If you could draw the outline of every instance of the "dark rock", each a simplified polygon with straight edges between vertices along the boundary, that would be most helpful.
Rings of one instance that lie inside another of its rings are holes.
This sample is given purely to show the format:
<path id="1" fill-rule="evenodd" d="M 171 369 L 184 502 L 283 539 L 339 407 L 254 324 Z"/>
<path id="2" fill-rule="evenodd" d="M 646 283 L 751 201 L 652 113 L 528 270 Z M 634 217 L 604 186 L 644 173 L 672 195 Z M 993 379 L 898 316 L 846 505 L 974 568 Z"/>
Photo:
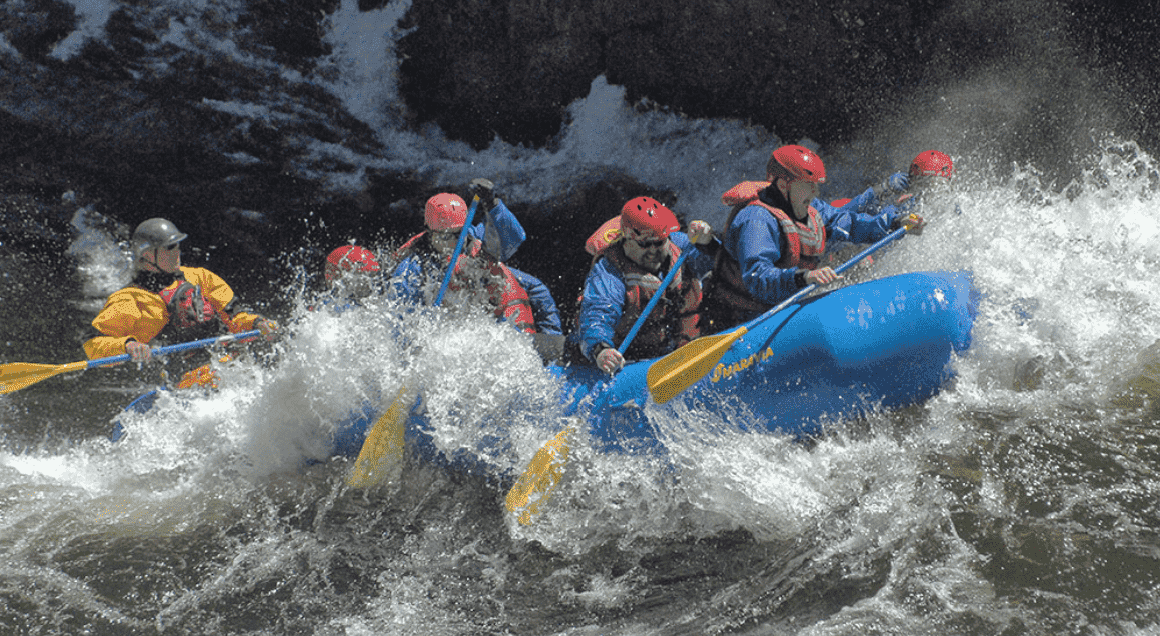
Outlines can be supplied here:
<path id="1" fill-rule="evenodd" d="M 497 136 L 512 144 L 552 145 L 572 102 L 587 95 L 594 78 L 604 74 L 642 108 L 660 108 L 697 117 L 731 117 L 761 125 L 788 142 L 805 136 L 825 145 L 878 135 L 879 127 L 931 118 L 960 140 L 956 153 L 982 152 L 997 170 L 1015 161 L 1049 167 L 1062 177 L 1110 132 L 1139 141 L 1148 152 L 1157 147 L 1158 55 L 1151 41 L 1159 18 L 1143 0 L 1109 5 L 1092 0 L 1024 1 L 845 0 L 770 3 L 766 0 L 488 0 L 429 0 L 413 3 L 402 27 L 413 30 L 400 42 L 400 91 L 413 124 L 436 122 L 449 137 L 483 148 Z M 67 61 L 52 57 L 53 48 L 79 26 L 72 5 L 54 0 L 20 0 L 0 5 L 0 33 L 11 48 L 0 52 L 0 180 L 6 193 L 42 197 L 53 205 L 69 189 L 129 227 L 149 216 L 170 215 L 200 243 L 262 258 L 306 241 L 344 240 L 353 236 L 401 239 L 419 227 L 423 200 L 440 189 L 463 191 L 464 184 L 425 184 L 423 177 L 364 167 L 383 152 L 374 133 L 322 87 L 286 79 L 287 71 L 309 72 L 330 47 L 323 40 L 324 19 L 339 7 L 337 0 L 258 0 L 210 7 L 190 19 L 156 3 L 123 3 L 108 17 L 104 38 L 89 41 Z M 622 200 L 648 191 L 614 173 L 580 178 L 552 201 L 510 201 L 534 237 L 517 258 L 528 261 L 576 251 L 577 229 L 614 215 Z M 242 54 L 233 58 L 212 42 L 172 43 L 185 18 L 196 37 L 219 38 Z M 30 240 L 67 234 L 67 218 L 53 218 L 30 230 Z M 370 184 L 360 193 L 326 183 L 344 177 Z M 359 0 L 363 10 L 382 9 L 385 0 Z M 567 297 L 580 286 L 571 278 L 559 282 Z M 28 224 L 1 230 L 11 238 Z"/>

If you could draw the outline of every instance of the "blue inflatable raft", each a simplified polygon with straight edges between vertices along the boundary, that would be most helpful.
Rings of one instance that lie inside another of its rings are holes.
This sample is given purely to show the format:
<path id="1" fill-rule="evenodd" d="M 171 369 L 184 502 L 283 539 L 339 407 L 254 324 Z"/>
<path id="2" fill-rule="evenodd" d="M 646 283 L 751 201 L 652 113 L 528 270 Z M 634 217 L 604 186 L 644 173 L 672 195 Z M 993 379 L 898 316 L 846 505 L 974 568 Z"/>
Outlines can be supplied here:
<path id="1" fill-rule="evenodd" d="M 928 272 L 899 275 L 845 287 L 791 305 L 751 328 L 725 354 L 713 369 L 666 405 L 651 404 L 647 376 L 654 359 L 630 363 L 609 382 L 609 376 L 588 365 L 548 366 L 548 372 L 560 378 L 561 400 L 568 412 L 585 418 L 593 436 L 608 451 L 647 452 L 658 448 L 658 430 L 647 414 L 653 409 L 682 409 L 711 413 L 740 430 L 778 433 L 802 437 L 820 433 L 825 423 L 860 416 L 873 409 L 895 409 L 923 402 L 934 395 L 954 376 L 953 357 L 969 348 L 979 298 L 969 272 Z M 336 455 L 356 457 L 376 413 L 369 411 L 357 413 L 339 428 L 334 449 Z M 419 415 L 409 417 L 406 435 L 408 448 L 429 459 L 436 452 L 424 430 L 429 424 Z M 457 458 L 439 458 L 461 465 L 467 453 Z"/>

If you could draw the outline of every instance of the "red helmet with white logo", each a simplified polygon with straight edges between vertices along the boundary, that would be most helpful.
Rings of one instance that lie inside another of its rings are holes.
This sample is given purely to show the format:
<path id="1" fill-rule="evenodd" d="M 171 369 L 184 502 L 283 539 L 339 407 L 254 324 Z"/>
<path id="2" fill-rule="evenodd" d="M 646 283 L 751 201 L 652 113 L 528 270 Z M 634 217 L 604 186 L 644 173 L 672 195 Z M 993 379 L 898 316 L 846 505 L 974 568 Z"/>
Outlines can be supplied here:
<path id="1" fill-rule="evenodd" d="M 340 271 L 380 272 L 380 266 L 372 252 L 360 246 L 347 245 L 335 249 L 328 255 L 325 270 L 325 278 L 328 283 L 334 279 Z"/>
<path id="2" fill-rule="evenodd" d="M 637 197 L 628 201 L 622 208 L 620 218 L 621 231 L 627 238 L 634 239 L 650 236 L 661 238 L 666 238 L 674 231 L 679 230 L 680 224 L 672 211 L 651 197 Z"/>
<path id="3" fill-rule="evenodd" d="M 910 176 L 941 176 L 949 178 L 953 175 L 953 163 L 950 157 L 944 153 L 936 150 L 929 150 L 921 153 L 916 156 L 911 165 L 909 171 Z"/>
<path id="4" fill-rule="evenodd" d="M 431 231 L 444 231 L 461 229 L 465 223 L 468 209 L 464 200 L 458 195 L 447 193 L 440 193 L 430 198 L 427 202 L 425 208 L 425 224 Z"/>
<path id="5" fill-rule="evenodd" d="M 786 145 L 774 150 L 767 165 L 767 172 L 772 182 L 778 178 L 785 178 L 791 181 L 799 179 L 820 184 L 825 183 L 826 178 L 825 167 L 820 157 L 814 152 L 800 145 Z"/>

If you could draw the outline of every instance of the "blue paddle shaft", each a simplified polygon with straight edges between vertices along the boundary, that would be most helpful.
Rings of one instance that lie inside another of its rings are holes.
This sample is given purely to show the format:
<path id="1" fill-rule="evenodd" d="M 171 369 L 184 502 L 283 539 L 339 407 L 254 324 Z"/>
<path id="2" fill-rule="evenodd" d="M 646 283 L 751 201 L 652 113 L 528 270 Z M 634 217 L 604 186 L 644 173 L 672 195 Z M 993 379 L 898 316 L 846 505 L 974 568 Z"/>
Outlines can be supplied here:
<path id="1" fill-rule="evenodd" d="M 156 348 L 152 352 L 152 356 L 162 356 L 183 351 L 253 338 L 262 335 L 258 329 L 249 331 L 226 335 Z M 128 353 L 116 356 L 92 360 L 87 363 L 86 369 L 129 361 L 131 357 Z"/>
<path id="2" fill-rule="evenodd" d="M 834 269 L 835 273 L 839 274 L 856 264 L 882 247 L 907 233 L 905 228 L 899 228 Z M 747 329 L 759 323 L 799 300 L 817 288 L 818 284 L 814 283 L 808 285 L 766 312 L 744 325 Z"/>
<path id="3" fill-rule="evenodd" d="M 660 287 L 647 304 L 618 349 L 622 354 L 627 351 L 631 343 L 656 305 L 662 297 L 674 279 L 677 272 L 679 271 L 692 248 L 689 250 L 684 250 L 663 280 Z"/>
<path id="4" fill-rule="evenodd" d="M 473 199 L 466 216 L 465 222 L 462 228 L 455 248 L 449 262 L 448 269 L 444 277 L 440 288 L 434 302 L 434 306 L 440 305 L 448 288 L 459 256 L 465 243 L 467 235 L 471 227 L 471 223 L 480 200 L 477 194 Z"/>

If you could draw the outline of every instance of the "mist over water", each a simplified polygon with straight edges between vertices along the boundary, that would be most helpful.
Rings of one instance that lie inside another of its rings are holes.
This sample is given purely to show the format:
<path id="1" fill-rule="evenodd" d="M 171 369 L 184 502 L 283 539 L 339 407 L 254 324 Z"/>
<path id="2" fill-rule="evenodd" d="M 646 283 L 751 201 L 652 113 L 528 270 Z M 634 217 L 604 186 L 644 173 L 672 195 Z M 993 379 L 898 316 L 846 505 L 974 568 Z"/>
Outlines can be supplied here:
<path id="1" fill-rule="evenodd" d="M 1160 220 L 1156 161 L 1132 142 L 1093 128 L 1058 132 L 1097 140 L 1098 152 L 1065 158 L 1081 168 L 1065 182 L 1034 163 L 996 163 L 1004 140 L 985 109 L 1024 107 L 1010 81 L 979 77 L 941 88 L 950 106 L 888 122 L 844 148 L 820 148 L 830 176 L 824 197 L 853 196 L 931 146 L 951 153 L 957 164 L 953 190 L 927 203 L 927 229 L 876 254 L 873 266 L 853 269 L 847 283 L 912 271 L 970 270 L 983 296 L 970 350 L 953 361 L 957 379 L 924 405 L 827 424 L 828 434 L 811 442 L 739 431 L 732 420 L 650 406 L 670 456 L 603 454 L 583 431 L 577 439 L 561 487 L 536 525 L 523 526 L 501 511 L 507 484 L 547 439 L 570 423 L 526 338 L 463 309 L 412 312 L 377 297 L 349 312 L 320 308 L 308 266 L 285 291 L 285 337 L 266 354 L 219 366 L 224 388 L 211 394 L 166 395 L 146 414 L 119 414 L 119 409 L 149 388 L 151 369 L 130 365 L 61 378 L 0 398 L 0 569 L 1 625 L 15 633 L 619 634 L 748 633 L 834 634 L 1153 633 L 1157 630 L 1157 394 L 1154 343 L 1160 342 Z M 329 21 L 333 52 L 311 77 L 284 69 L 285 81 L 321 83 L 374 132 L 384 151 L 358 157 L 336 146 L 316 146 L 364 169 L 415 171 L 433 182 L 461 183 L 482 175 L 501 185 L 504 199 L 529 204 L 567 195 L 572 187 L 621 174 L 673 195 L 675 212 L 719 225 L 727 213 L 719 195 L 740 180 L 761 179 L 770 149 L 788 140 L 738 121 L 689 119 L 655 104 L 627 104 L 624 89 L 597 77 L 588 96 L 568 106 L 568 123 L 545 149 L 513 146 L 498 139 L 482 152 L 446 139 L 438 128 L 409 129 L 397 97 L 394 47 L 406 2 L 363 13 L 345 0 Z M 345 488 L 352 461 L 327 457 L 337 422 L 368 403 L 382 405 L 405 382 L 421 387 L 436 447 L 448 454 L 492 443 L 488 476 L 465 474 L 409 458 L 397 483 L 365 493 Z M 81 296 L 61 303 L 87 321 L 129 276 L 122 250 L 128 228 L 78 205 L 71 255 Z M 4 339 L 37 343 L 62 336 L 18 331 L 12 308 L 44 297 L 48 268 L 33 254 L 4 252 Z M 231 47 L 195 19 L 172 22 L 166 41 L 181 47 Z M 108 9 L 93 3 L 80 29 L 53 52 L 67 60 L 82 37 L 100 38 Z M 274 120 L 294 116 L 286 104 L 220 100 L 210 107 Z M 38 361 L 55 346 L 79 359 L 80 346 L 53 344 L 9 347 L 21 361 Z M 331 187 L 356 191 L 366 183 L 336 170 Z M 118 415 L 130 435 L 117 445 L 103 439 Z M 273 63 L 238 53 L 239 64 Z M 591 229 L 577 228 L 576 250 Z M 577 290 L 554 289 L 558 301 Z"/>

